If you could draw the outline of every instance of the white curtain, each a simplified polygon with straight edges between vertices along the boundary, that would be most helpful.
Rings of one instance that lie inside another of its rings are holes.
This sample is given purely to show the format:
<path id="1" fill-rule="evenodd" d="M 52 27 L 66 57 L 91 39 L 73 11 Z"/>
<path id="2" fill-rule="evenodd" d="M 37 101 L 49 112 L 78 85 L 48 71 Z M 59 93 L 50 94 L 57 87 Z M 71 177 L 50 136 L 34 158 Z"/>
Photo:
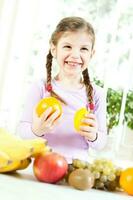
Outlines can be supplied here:
<path id="1" fill-rule="evenodd" d="M 0 3 L 0 126 L 4 126 L 9 129 L 15 132 L 17 121 L 21 115 L 22 105 L 30 83 L 34 78 L 36 79 L 44 75 L 44 56 L 48 48 L 49 40 L 49 33 L 48 29 L 52 28 L 57 22 L 60 17 L 56 12 L 59 11 L 59 6 L 60 1 L 55 1 L 49 0 L 47 3 L 43 0 L 1 0 Z M 39 55 L 35 57 L 33 55 L 33 51 L 39 48 Z M 30 70 L 34 70 L 34 73 L 30 74 Z M 41 31 L 41 37 L 39 35 Z"/>

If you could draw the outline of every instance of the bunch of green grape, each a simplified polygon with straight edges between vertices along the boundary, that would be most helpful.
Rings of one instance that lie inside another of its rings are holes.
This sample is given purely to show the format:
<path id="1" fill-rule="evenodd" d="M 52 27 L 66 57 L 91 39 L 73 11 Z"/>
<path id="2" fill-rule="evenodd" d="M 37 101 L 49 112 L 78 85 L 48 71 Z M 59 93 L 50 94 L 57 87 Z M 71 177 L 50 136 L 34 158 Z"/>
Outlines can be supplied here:
<path id="1" fill-rule="evenodd" d="M 94 163 L 89 163 L 81 160 L 75 159 L 74 159 L 72 163 L 72 164 L 69 165 L 68 173 L 66 179 L 73 170 L 81 168 L 84 169 L 89 169 L 93 174 L 95 178 L 95 180 L 93 188 L 104 190 L 113 191 L 120 190 L 119 181 L 120 175 L 122 170 L 120 167 L 116 167 L 113 163 L 112 161 L 105 159 L 97 159 L 92 162 Z"/>

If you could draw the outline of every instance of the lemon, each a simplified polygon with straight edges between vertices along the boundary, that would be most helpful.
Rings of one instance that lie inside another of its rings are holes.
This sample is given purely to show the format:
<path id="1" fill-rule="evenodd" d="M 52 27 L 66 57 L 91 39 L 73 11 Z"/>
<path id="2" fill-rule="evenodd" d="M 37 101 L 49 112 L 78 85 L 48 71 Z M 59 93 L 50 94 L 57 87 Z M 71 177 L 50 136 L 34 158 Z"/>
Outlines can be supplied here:
<path id="1" fill-rule="evenodd" d="M 36 112 L 39 118 L 45 111 L 45 110 L 49 108 L 50 107 L 52 107 L 52 111 L 51 114 L 58 110 L 59 110 L 59 114 L 58 118 L 62 113 L 62 107 L 60 101 L 54 97 L 48 97 L 41 99 L 37 105 L 36 110 Z"/>
<path id="2" fill-rule="evenodd" d="M 86 108 L 82 108 L 78 110 L 77 110 L 74 116 L 74 127 L 78 132 L 80 130 L 80 126 L 83 126 L 88 124 L 82 122 L 82 121 L 85 117 L 85 115 L 89 113 Z"/>

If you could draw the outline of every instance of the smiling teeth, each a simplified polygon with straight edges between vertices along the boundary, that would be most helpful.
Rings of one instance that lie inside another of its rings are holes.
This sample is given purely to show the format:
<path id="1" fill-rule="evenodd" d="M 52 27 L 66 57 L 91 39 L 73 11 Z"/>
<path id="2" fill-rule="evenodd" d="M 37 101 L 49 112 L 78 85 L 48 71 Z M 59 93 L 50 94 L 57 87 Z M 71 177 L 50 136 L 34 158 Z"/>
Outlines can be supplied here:
<path id="1" fill-rule="evenodd" d="M 72 66 L 76 66 L 81 64 L 80 63 L 68 62 L 66 63 Z"/>

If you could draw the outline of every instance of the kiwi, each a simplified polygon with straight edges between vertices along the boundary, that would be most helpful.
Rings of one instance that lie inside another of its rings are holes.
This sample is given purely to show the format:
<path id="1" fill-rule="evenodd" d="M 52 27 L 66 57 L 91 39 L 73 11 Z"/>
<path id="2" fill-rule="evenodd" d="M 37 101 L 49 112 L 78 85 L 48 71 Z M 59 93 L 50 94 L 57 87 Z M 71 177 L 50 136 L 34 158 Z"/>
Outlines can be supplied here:
<path id="1" fill-rule="evenodd" d="M 72 171 L 69 176 L 68 179 L 68 184 L 73 187 L 80 190 L 86 190 L 92 188 L 94 185 L 94 175 L 89 171 L 91 170 L 85 169 L 77 169 L 73 171 Z"/>

